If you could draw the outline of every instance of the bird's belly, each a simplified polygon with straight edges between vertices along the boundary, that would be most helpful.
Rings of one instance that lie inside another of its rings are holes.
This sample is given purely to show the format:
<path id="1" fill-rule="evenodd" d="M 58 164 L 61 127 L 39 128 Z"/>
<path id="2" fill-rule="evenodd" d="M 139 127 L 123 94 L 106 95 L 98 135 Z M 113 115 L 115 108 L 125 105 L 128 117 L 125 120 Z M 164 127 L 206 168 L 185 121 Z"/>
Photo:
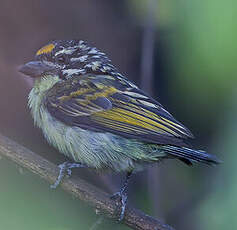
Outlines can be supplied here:
<path id="1" fill-rule="evenodd" d="M 140 144 L 140 148 L 135 141 L 126 139 L 116 135 L 109 133 L 100 133 L 82 129 L 78 127 L 72 127 L 68 126 L 52 117 L 49 113 L 44 111 L 44 112 L 41 116 L 40 128 L 43 130 L 44 135 L 50 144 L 57 148 L 59 151 L 73 160 L 81 163 L 93 168 L 100 169 L 108 168 L 117 171 L 126 171 L 134 168 L 137 161 L 141 158 L 141 154 L 144 150 L 144 144 Z"/>

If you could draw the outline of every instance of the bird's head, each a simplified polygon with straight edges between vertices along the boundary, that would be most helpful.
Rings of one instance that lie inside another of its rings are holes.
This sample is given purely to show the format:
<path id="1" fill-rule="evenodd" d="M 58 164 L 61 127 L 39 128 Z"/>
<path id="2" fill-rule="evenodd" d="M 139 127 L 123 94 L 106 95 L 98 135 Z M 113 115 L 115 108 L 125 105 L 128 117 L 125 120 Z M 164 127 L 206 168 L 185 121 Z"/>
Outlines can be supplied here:
<path id="1" fill-rule="evenodd" d="M 44 46 L 36 52 L 35 60 L 27 63 L 20 67 L 19 71 L 28 76 L 35 78 L 41 78 L 49 75 L 52 76 L 56 76 L 63 80 L 67 79 L 75 75 L 80 75 L 90 73 L 98 73 L 103 74 L 108 73 L 112 74 L 116 71 L 111 62 L 106 55 L 98 50 L 97 48 L 88 46 L 88 44 L 81 40 L 56 40 L 58 41 L 53 41 Z"/>

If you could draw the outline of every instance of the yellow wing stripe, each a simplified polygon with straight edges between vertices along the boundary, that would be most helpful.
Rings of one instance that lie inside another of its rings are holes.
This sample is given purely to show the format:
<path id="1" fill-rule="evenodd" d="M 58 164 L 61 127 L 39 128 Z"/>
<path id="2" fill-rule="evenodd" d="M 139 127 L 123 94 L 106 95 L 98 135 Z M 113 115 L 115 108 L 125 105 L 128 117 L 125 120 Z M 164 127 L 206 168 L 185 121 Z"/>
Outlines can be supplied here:
<path id="1" fill-rule="evenodd" d="M 102 117 L 105 119 L 109 119 L 118 121 L 125 124 L 130 125 L 141 127 L 147 130 L 149 130 L 155 132 L 170 134 L 177 136 L 177 133 L 176 133 L 172 130 L 148 118 L 141 116 L 141 115 L 130 112 L 123 109 L 117 108 L 113 109 L 109 110 L 111 111 L 99 112 L 95 115 L 101 117 Z"/>
<path id="2" fill-rule="evenodd" d="M 146 123 L 151 124 L 150 129 L 153 130 L 154 130 L 154 126 L 158 128 L 157 131 L 159 130 L 159 132 L 164 132 L 165 134 L 164 130 L 169 133 L 173 133 L 172 134 L 177 136 L 177 133 L 176 133 L 172 130 L 165 126 L 159 123 L 158 123 L 151 119 L 143 116 L 139 114 L 134 113 L 123 109 L 118 109 L 120 113 L 124 113 L 126 115 L 134 117 L 134 118 L 139 120 L 140 122 L 144 121 L 145 123 L 145 127 L 146 126 L 148 125 Z"/>
<path id="3" fill-rule="evenodd" d="M 156 114 L 148 110 L 142 109 L 144 108 L 139 108 L 139 107 L 132 104 L 127 105 L 126 103 L 125 105 L 123 105 L 124 108 L 130 110 L 132 109 L 133 111 L 142 115 L 150 118 L 151 119 L 156 120 L 158 122 L 168 126 L 180 132 L 180 133 L 185 134 L 185 129 L 181 126 L 180 125 L 173 122 L 167 119 L 162 117 L 162 118 Z M 157 124 L 156 121 L 155 123 Z M 176 135 L 177 137 L 177 132 Z M 143 119 L 144 121 L 144 118 Z"/>
<path id="4" fill-rule="evenodd" d="M 158 121 L 158 122 L 168 126 L 169 127 L 170 127 L 178 131 L 183 134 L 185 134 L 185 131 L 183 127 L 169 120 L 162 117 L 162 118 L 156 114 L 146 110 L 144 111 L 140 111 L 142 110 L 136 112 L 141 113 L 145 116 L 148 116 L 148 112 L 149 112 L 149 116 L 150 118 L 155 120 Z M 180 127 L 177 127 L 178 126 Z"/>
<path id="5" fill-rule="evenodd" d="M 103 125 L 116 130 L 128 133 L 132 133 L 136 132 L 138 134 L 144 134 L 144 130 L 141 130 L 137 128 L 133 127 L 125 126 L 123 124 L 123 126 L 116 121 L 109 119 L 105 119 L 101 117 L 94 117 L 94 120 L 99 122 L 103 124 Z"/>
<path id="6" fill-rule="evenodd" d="M 58 98 L 59 100 L 63 101 L 70 100 L 70 99 L 78 97 L 78 96 L 87 94 L 83 100 L 86 101 L 94 100 L 98 98 L 99 97 L 108 97 L 113 94 L 119 91 L 116 88 L 108 86 L 107 86 L 105 87 L 104 87 L 103 91 L 99 92 L 94 92 L 96 91 L 92 88 L 82 88 L 79 90 L 71 92 L 69 95 L 64 95 Z"/>
<path id="7" fill-rule="evenodd" d="M 111 95 L 119 91 L 114 87 L 107 86 L 109 87 L 104 87 L 104 90 L 100 92 L 97 92 L 92 95 L 87 95 L 85 99 L 88 100 L 94 100 L 98 98 L 99 97 L 104 97 L 108 98 Z"/>
<path id="8" fill-rule="evenodd" d="M 77 98 L 75 97 L 88 93 L 94 92 L 94 89 L 90 88 L 82 88 L 79 90 L 71 92 L 69 95 L 64 95 L 58 98 L 59 100 L 64 101 L 69 100 L 73 98 Z"/>
<path id="9" fill-rule="evenodd" d="M 169 123 L 169 125 L 173 127 L 181 132 L 183 132 L 179 129 L 178 128 L 178 127 L 184 130 L 184 129 L 185 128 L 180 125 L 176 123 L 174 123 L 174 122 L 163 117 L 162 116 L 162 120 L 161 120 L 164 124 L 165 122 Z M 165 121 L 162 121 L 163 120 Z M 175 126 L 172 126 L 173 125 Z"/>

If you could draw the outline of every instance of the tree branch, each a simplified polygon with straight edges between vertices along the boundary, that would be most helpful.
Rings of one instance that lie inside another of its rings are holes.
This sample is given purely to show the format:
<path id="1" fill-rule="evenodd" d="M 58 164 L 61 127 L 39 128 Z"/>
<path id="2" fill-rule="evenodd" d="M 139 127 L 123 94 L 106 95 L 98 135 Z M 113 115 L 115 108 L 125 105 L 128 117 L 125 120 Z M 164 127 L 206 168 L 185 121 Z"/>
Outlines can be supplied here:
<path id="1" fill-rule="evenodd" d="M 18 144 L 12 140 L 0 134 L 0 154 L 5 157 L 23 167 L 38 175 L 52 184 L 56 180 L 58 173 L 58 169 L 56 165 L 43 158 L 39 155 Z M 65 178 L 61 184 L 61 187 L 68 193 L 73 195 L 86 203 L 94 208 L 97 214 L 103 214 L 107 217 L 112 218 L 116 218 L 116 211 L 120 204 L 119 202 L 110 199 L 108 194 L 100 190 L 94 186 L 79 178 L 73 179 Z M 134 208 L 128 205 L 125 213 L 125 217 L 123 223 L 132 228 L 132 229 L 143 230 L 174 230 L 173 228 L 167 225 L 162 223 L 158 220 L 152 217 L 145 214 L 141 211 Z"/>

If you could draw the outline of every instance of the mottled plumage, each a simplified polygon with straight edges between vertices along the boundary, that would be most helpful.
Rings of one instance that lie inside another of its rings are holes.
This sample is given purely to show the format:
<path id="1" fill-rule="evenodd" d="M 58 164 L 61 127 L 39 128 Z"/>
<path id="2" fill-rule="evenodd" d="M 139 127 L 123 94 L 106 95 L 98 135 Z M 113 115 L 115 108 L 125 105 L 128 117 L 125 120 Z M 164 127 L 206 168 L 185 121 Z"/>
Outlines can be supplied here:
<path id="1" fill-rule="evenodd" d="M 193 137 L 190 131 L 173 117 L 161 104 L 142 91 L 134 84 L 118 72 L 109 59 L 104 53 L 82 41 L 72 40 L 68 41 L 54 41 L 37 51 L 35 61 L 27 63 L 21 68 L 21 72 L 35 78 L 35 84 L 29 96 L 29 106 L 36 125 L 41 128 L 48 142 L 74 161 L 95 169 L 111 169 L 117 171 L 129 171 L 142 169 L 142 165 L 168 158 L 176 158 L 188 164 L 192 162 L 201 162 L 210 164 L 219 162 L 215 157 L 202 151 L 189 149 L 186 140 Z"/>

